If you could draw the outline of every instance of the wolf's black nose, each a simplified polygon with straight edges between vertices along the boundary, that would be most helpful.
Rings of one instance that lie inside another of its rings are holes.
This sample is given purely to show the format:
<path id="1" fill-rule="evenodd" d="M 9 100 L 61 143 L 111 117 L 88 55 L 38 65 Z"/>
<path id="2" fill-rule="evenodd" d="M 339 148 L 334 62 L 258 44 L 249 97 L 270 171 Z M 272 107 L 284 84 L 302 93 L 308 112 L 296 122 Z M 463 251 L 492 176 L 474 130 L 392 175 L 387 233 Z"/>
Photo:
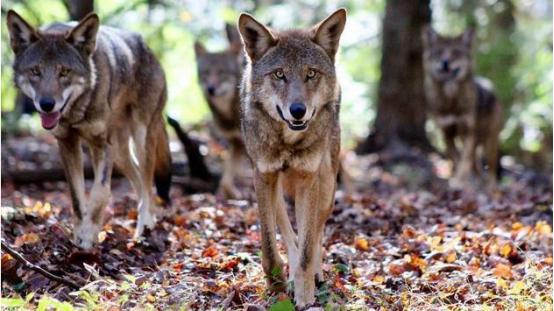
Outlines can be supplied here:
<path id="1" fill-rule="evenodd" d="M 449 61 L 447 60 L 443 60 L 442 63 L 442 69 L 444 72 L 448 72 L 449 70 Z"/>
<path id="2" fill-rule="evenodd" d="M 48 112 L 52 111 L 56 103 L 54 99 L 52 98 L 41 98 L 39 102 L 39 104 L 41 108 L 44 112 Z"/>
<path id="3" fill-rule="evenodd" d="M 213 96 L 215 93 L 215 87 L 213 86 L 208 86 L 207 89 L 208 94 L 211 96 Z"/>
<path id="4" fill-rule="evenodd" d="M 290 106 L 289 110 L 292 116 L 296 119 L 300 119 L 305 115 L 306 111 L 306 106 L 302 103 L 294 103 Z"/>

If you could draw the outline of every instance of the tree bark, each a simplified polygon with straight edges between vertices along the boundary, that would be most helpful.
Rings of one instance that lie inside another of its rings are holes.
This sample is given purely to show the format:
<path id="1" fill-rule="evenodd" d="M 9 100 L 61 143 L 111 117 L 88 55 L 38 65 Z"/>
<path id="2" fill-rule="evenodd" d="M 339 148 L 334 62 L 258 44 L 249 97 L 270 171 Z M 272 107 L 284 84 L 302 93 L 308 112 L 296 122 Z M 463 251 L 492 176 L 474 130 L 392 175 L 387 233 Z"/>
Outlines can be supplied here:
<path id="1" fill-rule="evenodd" d="M 80 20 L 90 13 L 94 11 L 94 0 L 64 0 L 64 3 L 69 12 L 70 18 L 72 20 L 76 20 L 76 21 Z"/>
<path id="2" fill-rule="evenodd" d="M 425 134 L 426 107 L 423 82 L 424 78 L 422 55 L 421 29 L 423 25 L 430 23 L 431 17 L 430 0 L 389 0 L 386 5 L 382 36 L 381 80 L 379 84 L 377 106 L 377 114 L 373 129 L 367 139 L 358 146 L 357 152 L 363 154 L 392 149 L 393 153 L 402 153 L 414 146 L 425 152 L 433 150 Z"/>

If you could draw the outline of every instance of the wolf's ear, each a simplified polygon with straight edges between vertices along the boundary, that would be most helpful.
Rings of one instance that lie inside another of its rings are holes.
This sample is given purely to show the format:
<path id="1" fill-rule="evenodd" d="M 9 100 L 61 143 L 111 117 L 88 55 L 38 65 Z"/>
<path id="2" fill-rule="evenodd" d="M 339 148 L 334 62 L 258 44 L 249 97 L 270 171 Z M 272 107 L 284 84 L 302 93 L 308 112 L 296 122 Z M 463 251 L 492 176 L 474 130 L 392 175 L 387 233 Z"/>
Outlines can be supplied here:
<path id="1" fill-rule="evenodd" d="M 7 14 L 7 25 L 9 33 L 10 43 L 12 50 L 17 54 L 24 50 L 32 43 L 40 39 L 40 36 L 33 27 L 28 24 L 24 19 L 13 10 L 9 10 Z"/>
<path id="2" fill-rule="evenodd" d="M 93 13 L 90 13 L 82 19 L 66 36 L 66 40 L 80 51 L 84 52 L 86 55 L 90 55 L 94 52 L 96 45 L 96 39 L 100 24 L 99 18 L 97 14 Z"/>
<path id="3" fill-rule="evenodd" d="M 344 29 L 346 21 L 346 17 L 347 13 L 345 9 L 341 8 L 332 14 L 324 20 L 314 27 L 314 35 L 313 40 L 324 49 L 333 60 L 338 49 L 340 37 Z"/>
<path id="4" fill-rule="evenodd" d="M 199 41 L 195 41 L 194 44 L 194 49 L 196 56 L 199 56 L 205 54 L 207 52 L 205 48 Z"/>
<path id="5" fill-rule="evenodd" d="M 226 23 L 225 26 L 226 35 L 229 43 L 230 50 L 237 53 L 240 52 L 242 45 L 240 37 L 240 35 L 236 26 L 228 23 Z"/>
<path id="6" fill-rule="evenodd" d="M 474 38 L 475 34 L 475 29 L 473 28 L 468 28 L 461 36 L 461 38 L 463 42 L 467 47 L 471 48 L 473 45 Z"/>
<path id="7" fill-rule="evenodd" d="M 270 47 L 274 46 L 277 42 L 276 38 L 272 34 L 270 30 L 251 16 L 250 14 L 242 13 L 239 18 L 238 23 L 238 28 L 246 51 L 253 62 L 261 58 Z"/>
<path id="8" fill-rule="evenodd" d="M 429 24 L 427 24 L 422 27 L 421 32 L 421 37 L 424 49 L 425 48 L 429 48 L 435 42 L 436 42 L 438 36 L 437 34 Z"/>

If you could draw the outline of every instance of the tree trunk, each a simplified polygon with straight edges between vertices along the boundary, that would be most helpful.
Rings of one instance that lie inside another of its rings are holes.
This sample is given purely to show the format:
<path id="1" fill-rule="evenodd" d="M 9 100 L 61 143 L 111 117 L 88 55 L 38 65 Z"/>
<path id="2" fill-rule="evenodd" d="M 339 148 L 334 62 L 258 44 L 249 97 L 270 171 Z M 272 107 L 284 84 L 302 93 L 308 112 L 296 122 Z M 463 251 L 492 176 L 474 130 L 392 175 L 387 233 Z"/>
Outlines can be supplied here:
<path id="1" fill-rule="evenodd" d="M 422 59 L 422 53 L 421 30 L 423 25 L 430 23 L 431 17 L 430 0 L 387 0 L 383 29 L 381 71 L 381 78 L 378 91 L 377 114 L 373 129 L 365 141 L 357 147 L 357 152 L 362 154 L 381 151 L 386 149 L 396 154 L 404 152 L 412 147 L 417 147 L 423 151 L 433 150 L 426 136 L 424 125 L 426 120 L 426 108 L 423 82 L 424 78 Z"/>
<path id="2" fill-rule="evenodd" d="M 69 12 L 70 18 L 72 20 L 76 20 L 76 21 L 80 20 L 90 13 L 94 11 L 94 0 L 64 0 L 64 3 Z"/>

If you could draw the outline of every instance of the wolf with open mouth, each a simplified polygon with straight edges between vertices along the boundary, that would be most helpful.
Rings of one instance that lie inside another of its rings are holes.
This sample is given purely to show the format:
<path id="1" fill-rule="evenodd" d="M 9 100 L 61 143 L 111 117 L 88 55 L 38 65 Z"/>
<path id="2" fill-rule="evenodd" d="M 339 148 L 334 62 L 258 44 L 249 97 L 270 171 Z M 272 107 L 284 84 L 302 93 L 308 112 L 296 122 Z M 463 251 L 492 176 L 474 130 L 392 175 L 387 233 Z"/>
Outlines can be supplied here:
<path id="1" fill-rule="evenodd" d="M 96 241 L 103 222 L 103 209 L 109 203 L 112 169 L 114 165 L 129 179 L 139 198 L 136 236 L 140 236 L 145 227 L 152 227 L 155 223 L 153 212 L 155 203 L 151 184 L 155 182 L 159 197 L 168 204 L 171 179 L 171 157 L 162 113 L 166 99 L 166 85 L 164 72 L 154 55 L 138 34 L 100 25 L 98 16 L 92 12 L 79 22 L 53 24 L 36 30 L 11 9 L 6 15 L 11 47 L 15 54 L 14 69 L 14 80 L 16 85 L 33 103 L 40 115 L 42 127 L 54 135 L 57 139 L 71 195 L 74 214 L 74 238 L 76 243 L 85 248 L 91 247 Z M 85 190 L 81 142 L 88 144 L 94 171 L 94 182 L 89 197 L 85 198 Z"/>
<path id="2" fill-rule="evenodd" d="M 254 168 L 254 183 L 260 216 L 262 249 L 262 265 L 272 289 L 283 288 L 283 262 L 278 252 L 275 235 L 277 225 L 287 246 L 289 273 L 289 279 L 294 282 L 294 294 L 296 306 L 303 307 L 314 302 L 315 279 L 322 280 L 322 240 L 325 223 L 333 208 L 337 173 L 339 169 L 340 131 L 339 121 L 340 89 L 335 70 L 335 56 L 339 47 L 339 41 L 346 22 L 346 10 L 340 9 L 312 28 L 304 30 L 277 31 L 266 27 L 247 14 L 241 14 L 238 25 L 249 60 L 245 71 L 241 90 L 242 104 L 241 128 L 247 151 Z M 294 200 L 298 237 L 294 231 L 286 211 L 285 194 Z"/>

